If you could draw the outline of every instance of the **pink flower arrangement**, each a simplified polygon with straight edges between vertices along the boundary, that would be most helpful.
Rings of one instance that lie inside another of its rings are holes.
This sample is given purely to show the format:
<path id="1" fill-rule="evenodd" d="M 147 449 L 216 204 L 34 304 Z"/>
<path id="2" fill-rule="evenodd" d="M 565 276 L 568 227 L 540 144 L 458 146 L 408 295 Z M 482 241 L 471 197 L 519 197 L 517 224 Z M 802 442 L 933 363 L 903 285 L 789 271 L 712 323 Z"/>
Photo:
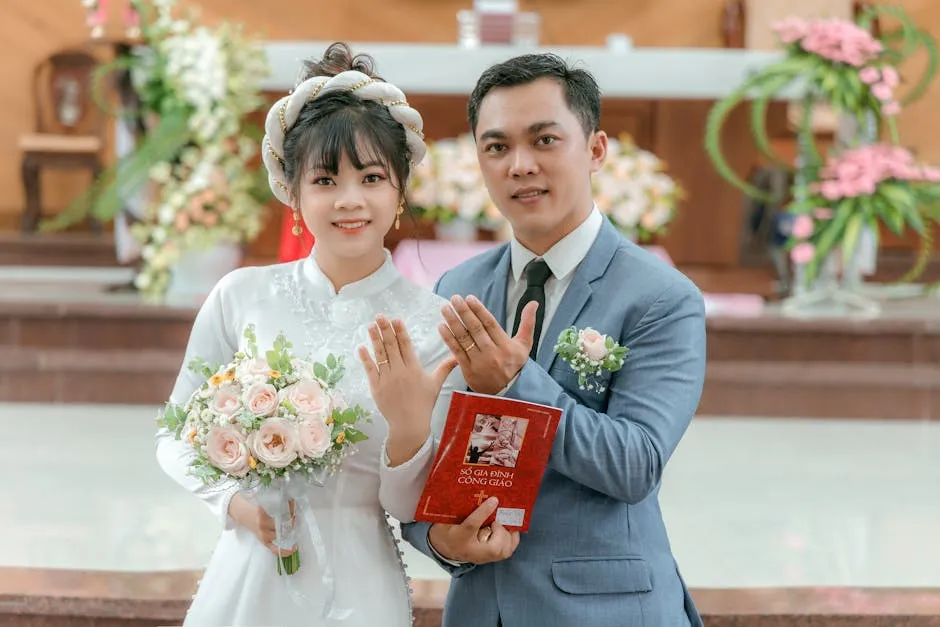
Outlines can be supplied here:
<path id="1" fill-rule="evenodd" d="M 880 185 L 888 183 L 934 184 L 930 193 L 940 196 L 940 168 L 918 164 L 910 151 L 902 147 L 888 144 L 872 144 L 859 147 L 830 158 L 819 174 L 821 179 L 809 186 L 809 191 L 817 197 L 808 199 L 810 203 L 833 204 L 843 201 L 876 195 Z M 804 205 L 802 212 L 795 216 L 790 233 L 793 244 L 790 253 L 793 263 L 801 265 L 809 263 L 817 253 L 813 238 L 827 228 L 827 223 L 833 219 L 835 212 L 831 207 L 819 206 L 811 209 Z M 841 210 L 854 212 L 863 211 L 859 206 L 853 204 Z"/>
<path id="2" fill-rule="evenodd" d="M 772 27 L 783 43 L 790 45 L 798 43 L 803 50 L 835 62 L 861 67 L 881 54 L 884 49 L 883 44 L 870 33 L 853 22 L 839 19 L 817 19 L 809 20 L 794 17 L 775 23 Z"/>
<path id="3" fill-rule="evenodd" d="M 940 182 L 940 168 L 924 166 L 917 164 L 912 153 L 903 147 L 884 144 L 872 144 L 850 150 L 836 157 L 832 157 L 820 173 L 822 179 L 810 187 L 811 191 L 821 194 L 826 200 L 831 201 L 874 194 L 879 183 L 890 180 L 917 182 Z"/>
<path id="4" fill-rule="evenodd" d="M 859 68 L 859 79 L 869 87 L 873 96 L 880 102 L 883 116 L 897 116 L 900 112 L 901 106 L 894 96 L 895 89 L 901 81 L 895 67 L 873 65 L 884 50 L 884 45 L 870 33 L 853 22 L 837 19 L 823 19 L 809 20 L 794 17 L 775 23 L 773 28 L 782 42 L 788 45 L 798 44 L 802 50 L 833 62 Z"/>

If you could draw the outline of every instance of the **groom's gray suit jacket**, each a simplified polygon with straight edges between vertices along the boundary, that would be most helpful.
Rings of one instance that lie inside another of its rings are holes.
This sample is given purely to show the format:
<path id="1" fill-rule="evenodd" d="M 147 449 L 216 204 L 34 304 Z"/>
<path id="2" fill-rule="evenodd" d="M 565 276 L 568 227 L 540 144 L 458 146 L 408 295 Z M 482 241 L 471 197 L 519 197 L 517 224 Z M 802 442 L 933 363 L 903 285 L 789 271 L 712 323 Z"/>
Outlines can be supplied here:
<path id="1" fill-rule="evenodd" d="M 457 568 L 441 563 L 453 575 L 443 618 L 447 627 L 521 627 L 532 626 L 649 627 L 698 626 L 703 625 L 672 554 L 657 498 L 663 471 L 695 413 L 703 386 L 706 357 L 704 301 L 692 281 L 647 251 L 624 239 L 606 219 L 589 253 L 580 264 L 549 325 L 535 361 L 529 360 L 505 396 L 560 407 L 564 412 L 527 532 L 511 559 L 496 563 Z M 623 368 L 606 376 L 604 393 L 579 389 L 576 373 L 552 350 L 560 332 L 569 326 L 590 327 L 610 336 L 629 349 Z M 510 252 L 507 244 L 467 261 L 443 276 L 434 290 L 444 297 L 475 294 L 499 320 L 505 319 Z M 427 540 L 428 523 L 403 524 L 403 537 L 433 559 Z"/>

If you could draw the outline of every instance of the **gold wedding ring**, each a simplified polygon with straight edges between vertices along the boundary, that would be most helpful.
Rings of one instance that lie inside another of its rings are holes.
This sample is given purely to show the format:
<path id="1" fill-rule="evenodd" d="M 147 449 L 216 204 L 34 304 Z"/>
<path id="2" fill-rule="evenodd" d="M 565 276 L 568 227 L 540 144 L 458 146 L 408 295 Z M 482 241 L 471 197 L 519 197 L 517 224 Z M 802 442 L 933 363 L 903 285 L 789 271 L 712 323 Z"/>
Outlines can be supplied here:
<path id="1" fill-rule="evenodd" d="M 389 363 L 389 360 L 378 361 L 377 364 L 378 366 L 385 365 Z"/>
<path id="2" fill-rule="evenodd" d="M 474 341 L 470 341 L 472 342 L 467 346 L 462 346 L 465 352 L 469 352 L 472 349 L 476 347 L 476 345 Z"/>

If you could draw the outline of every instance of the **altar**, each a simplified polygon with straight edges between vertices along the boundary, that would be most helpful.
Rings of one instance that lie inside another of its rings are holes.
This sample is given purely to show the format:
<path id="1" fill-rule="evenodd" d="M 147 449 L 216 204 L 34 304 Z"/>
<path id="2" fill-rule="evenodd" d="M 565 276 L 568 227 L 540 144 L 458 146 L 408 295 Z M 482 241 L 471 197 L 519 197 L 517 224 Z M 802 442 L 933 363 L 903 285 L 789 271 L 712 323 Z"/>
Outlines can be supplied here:
<path id="1" fill-rule="evenodd" d="M 779 53 L 731 49 L 597 47 L 579 46 L 534 48 L 499 45 L 470 48 L 447 44 L 387 43 L 352 43 L 353 52 L 366 52 L 375 58 L 377 74 L 400 87 L 424 118 L 426 136 L 431 139 L 451 138 L 469 131 L 466 115 L 467 99 L 480 73 L 492 64 L 522 53 L 552 52 L 594 73 L 603 94 L 601 126 L 611 137 L 628 132 L 640 147 L 651 151 L 668 163 L 669 172 L 687 192 L 668 234 L 660 243 L 677 265 L 737 266 L 742 195 L 717 175 L 703 147 L 705 121 L 714 101 L 734 91 L 751 73 L 780 59 Z M 274 99 L 294 87 L 302 60 L 318 57 L 329 45 L 328 41 L 270 41 L 264 46 L 273 74 L 261 85 Z M 750 134 L 747 106 L 732 113 L 724 146 L 732 166 L 743 174 L 758 161 Z M 773 120 L 785 110 L 770 107 Z"/>

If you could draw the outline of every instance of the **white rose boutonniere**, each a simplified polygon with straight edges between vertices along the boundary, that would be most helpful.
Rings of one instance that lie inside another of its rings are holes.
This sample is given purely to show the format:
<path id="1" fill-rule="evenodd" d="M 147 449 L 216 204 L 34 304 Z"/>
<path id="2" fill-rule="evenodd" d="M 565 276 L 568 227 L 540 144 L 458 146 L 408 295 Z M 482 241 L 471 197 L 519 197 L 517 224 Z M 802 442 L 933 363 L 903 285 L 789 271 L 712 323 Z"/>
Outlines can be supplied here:
<path id="1" fill-rule="evenodd" d="M 606 388 L 595 380 L 605 371 L 615 372 L 621 369 L 628 349 L 620 345 L 610 337 L 588 327 L 579 331 L 576 327 L 570 327 L 561 333 L 554 348 L 555 352 L 577 372 L 580 389 L 595 390 L 602 393 Z"/>

